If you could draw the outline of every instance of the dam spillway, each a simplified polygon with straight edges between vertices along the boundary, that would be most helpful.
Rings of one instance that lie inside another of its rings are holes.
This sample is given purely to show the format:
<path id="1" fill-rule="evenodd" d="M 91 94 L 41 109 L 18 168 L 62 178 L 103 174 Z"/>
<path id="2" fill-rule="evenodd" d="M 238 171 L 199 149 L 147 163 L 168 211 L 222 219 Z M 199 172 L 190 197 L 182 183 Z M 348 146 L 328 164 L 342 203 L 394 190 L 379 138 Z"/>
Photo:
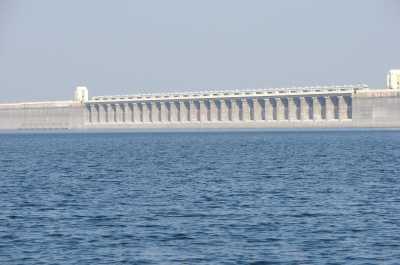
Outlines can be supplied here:
<path id="1" fill-rule="evenodd" d="M 227 90 L 150 94 L 119 96 L 96 96 L 89 98 L 87 88 L 78 86 L 73 100 L 67 101 L 5 103 L 0 104 L 0 130 L 51 130 L 60 129 L 64 130 L 77 129 L 83 130 L 100 129 L 123 129 L 214 128 L 357 128 L 361 127 L 382 128 L 400 128 L 400 70 L 389 72 L 387 88 L 383 89 L 372 89 L 365 85 L 300 87 L 273 89 Z"/>
<path id="2" fill-rule="evenodd" d="M 163 128 L 174 127 L 178 128 L 193 127 L 218 128 L 222 127 L 259 127 L 292 126 L 296 123 L 309 122 L 309 126 L 318 123 L 341 121 L 350 121 L 352 117 L 352 95 L 354 91 L 367 88 L 363 86 L 333 86 L 331 87 L 316 87 L 260 90 L 213 91 L 123 96 L 108 96 L 94 97 L 85 104 L 85 126 L 94 128 L 111 127 L 148 127 Z"/>

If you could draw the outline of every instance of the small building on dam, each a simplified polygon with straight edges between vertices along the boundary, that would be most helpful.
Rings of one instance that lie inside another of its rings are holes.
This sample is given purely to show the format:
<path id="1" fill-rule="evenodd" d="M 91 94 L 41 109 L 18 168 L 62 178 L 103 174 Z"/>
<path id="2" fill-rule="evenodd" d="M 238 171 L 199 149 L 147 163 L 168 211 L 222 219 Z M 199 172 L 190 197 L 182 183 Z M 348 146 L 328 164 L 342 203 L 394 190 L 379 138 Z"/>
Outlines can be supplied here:
<path id="1" fill-rule="evenodd" d="M 75 92 L 74 99 L 69 101 L 30 102 L 10 103 L 0 103 L 0 130 L 68 130 L 119 129 L 216 128 L 400 128 L 400 70 L 392 70 L 388 73 L 386 89 L 373 89 L 363 85 L 296 87 L 290 88 L 208 91 L 130 95 L 122 96 L 95 96 L 89 99 L 88 90 L 84 87 L 78 87 Z"/>

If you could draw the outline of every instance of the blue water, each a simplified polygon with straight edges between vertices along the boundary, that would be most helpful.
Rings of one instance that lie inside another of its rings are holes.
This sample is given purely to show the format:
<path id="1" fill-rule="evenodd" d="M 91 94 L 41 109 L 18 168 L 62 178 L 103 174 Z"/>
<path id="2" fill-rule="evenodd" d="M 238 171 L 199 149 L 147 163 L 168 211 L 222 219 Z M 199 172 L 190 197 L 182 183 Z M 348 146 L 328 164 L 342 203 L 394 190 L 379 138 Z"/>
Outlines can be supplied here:
<path id="1" fill-rule="evenodd" d="M 49 134 L 0 134 L 0 264 L 266 264 L 400 264 L 400 131 L 289 132 L 182 133 Z"/>

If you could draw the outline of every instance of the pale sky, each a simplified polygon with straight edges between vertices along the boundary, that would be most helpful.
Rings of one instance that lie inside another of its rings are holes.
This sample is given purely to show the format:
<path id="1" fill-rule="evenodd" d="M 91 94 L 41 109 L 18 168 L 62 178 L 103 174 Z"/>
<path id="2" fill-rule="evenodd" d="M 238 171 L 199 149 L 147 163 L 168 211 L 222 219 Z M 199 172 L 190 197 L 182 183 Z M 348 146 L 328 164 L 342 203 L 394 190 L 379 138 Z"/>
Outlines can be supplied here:
<path id="1" fill-rule="evenodd" d="M 120 0 L 116 1 L 82 0 L 55 1 L 51 0 L 0 0 L 0 101 L 44 100 L 49 99 L 71 99 L 76 85 L 88 86 L 91 95 L 105 95 L 216 89 L 254 88 L 365 83 L 372 87 L 384 87 L 387 70 L 400 67 L 400 0 L 394 0 L 277 0 L 273 1 L 259 0 Z"/>

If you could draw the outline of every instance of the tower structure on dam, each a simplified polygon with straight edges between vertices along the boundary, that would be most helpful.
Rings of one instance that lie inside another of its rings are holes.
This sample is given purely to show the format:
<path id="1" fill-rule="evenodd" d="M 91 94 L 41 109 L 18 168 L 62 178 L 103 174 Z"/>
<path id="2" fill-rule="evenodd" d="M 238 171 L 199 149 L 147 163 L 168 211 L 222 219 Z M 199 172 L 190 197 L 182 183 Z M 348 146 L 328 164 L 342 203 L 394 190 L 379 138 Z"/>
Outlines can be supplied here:
<path id="1" fill-rule="evenodd" d="M 400 89 L 400 70 L 390 70 L 387 76 L 387 88 L 390 89 Z"/>
<path id="2" fill-rule="evenodd" d="M 96 96 L 89 98 L 87 87 L 77 87 L 72 101 L 6 103 L 0 105 L 0 129 L 23 129 L 27 130 L 38 129 L 129 129 L 172 128 L 309 128 L 372 127 L 400 127 L 400 70 L 391 70 L 387 77 L 387 87 L 383 89 L 372 89 L 365 85 L 323 86 L 267 89 L 231 90 L 127 95 L 123 96 Z"/>

